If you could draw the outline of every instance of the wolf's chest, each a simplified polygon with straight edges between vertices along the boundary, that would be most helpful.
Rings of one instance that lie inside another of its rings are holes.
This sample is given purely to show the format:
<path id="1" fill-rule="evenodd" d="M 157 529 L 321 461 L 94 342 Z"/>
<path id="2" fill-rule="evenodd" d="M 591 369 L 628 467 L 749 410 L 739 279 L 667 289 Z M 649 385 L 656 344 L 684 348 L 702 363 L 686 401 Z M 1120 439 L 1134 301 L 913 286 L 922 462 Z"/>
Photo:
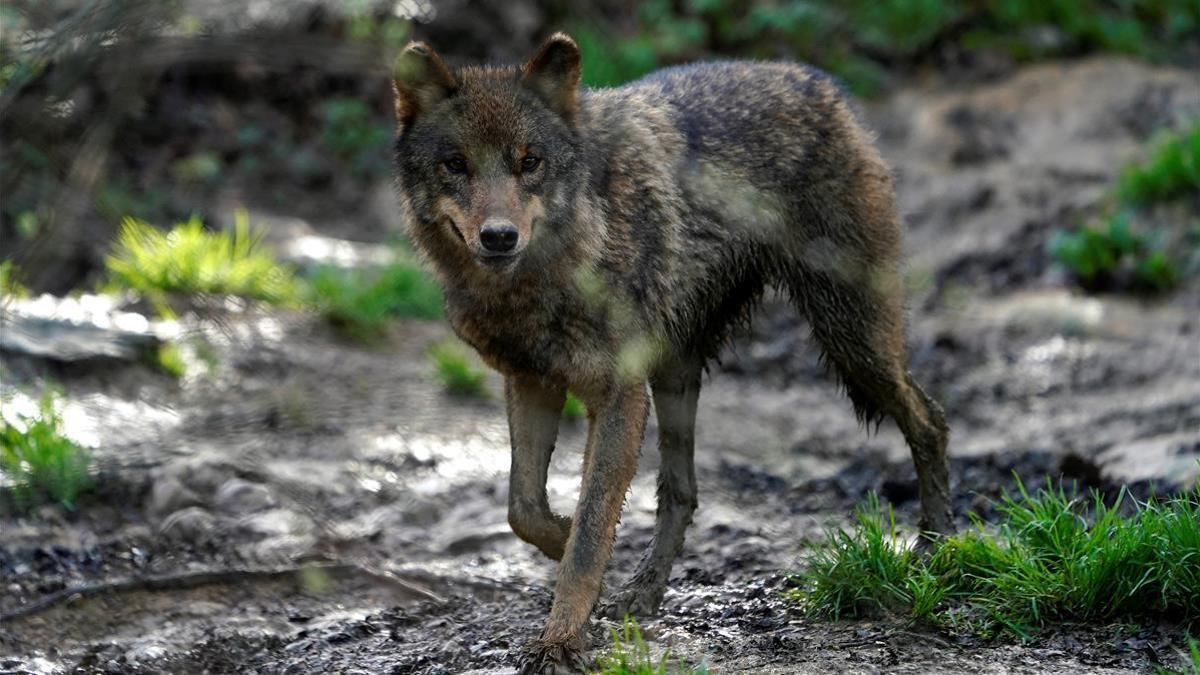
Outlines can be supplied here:
<path id="1" fill-rule="evenodd" d="M 602 318 L 589 316 L 573 308 L 554 303 L 533 307 L 510 307 L 481 309 L 477 306 L 457 306 L 451 301 L 448 305 L 448 317 L 456 333 L 476 350 L 490 366 L 505 374 L 529 374 L 561 380 L 571 379 L 570 373 L 579 369 L 581 361 L 592 360 L 609 351 L 605 346 L 608 331 Z"/>

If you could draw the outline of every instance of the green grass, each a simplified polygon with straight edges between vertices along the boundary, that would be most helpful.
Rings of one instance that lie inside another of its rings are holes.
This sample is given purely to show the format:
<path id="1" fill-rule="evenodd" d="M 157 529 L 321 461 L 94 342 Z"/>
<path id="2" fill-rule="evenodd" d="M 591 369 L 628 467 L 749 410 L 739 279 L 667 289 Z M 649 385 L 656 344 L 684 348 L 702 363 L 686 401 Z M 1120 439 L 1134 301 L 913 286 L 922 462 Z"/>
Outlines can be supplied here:
<path id="1" fill-rule="evenodd" d="M 1182 278 L 1178 256 L 1168 251 L 1164 245 L 1166 234 L 1161 230 L 1142 231 L 1134 228 L 1135 217 L 1130 211 L 1122 211 L 1085 225 L 1073 231 L 1058 231 L 1047 243 L 1052 257 L 1069 270 L 1082 287 L 1092 291 L 1126 287 L 1145 292 L 1162 292 L 1175 287 Z"/>
<path id="2" fill-rule="evenodd" d="M 418 264 L 410 262 L 397 262 L 377 270 L 346 270 L 331 266 L 323 266 L 317 269 L 309 280 L 309 301 L 336 328 L 348 336 L 365 341 L 376 339 L 384 334 L 387 323 L 394 318 L 409 317 L 432 319 L 442 316 L 442 298 L 440 288 L 427 277 Z"/>
<path id="3" fill-rule="evenodd" d="M 152 365 L 166 374 L 177 379 L 182 378 L 187 372 L 187 362 L 179 345 L 172 342 L 164 342 L 157 348 L 152 356 Z"/>
<path id="4" fill-rule="evenodd" d="M 1146 159 L 1127 168 L 1118 180 L 1116 191 L 1118 198 L 1126 203 L 1141 204 L 1165 201 L 1188 196 L 1200 197 L 1200 120 L 1196 120 L 1179 132 L 1163 132 L 1154 139 Z"/>
<path id="5" fill-rule="evenodd" d="M 28 296 L 28 289 L 21 283 L 21 272 L 15 263 L 10 260 L 4 260 L 0 265 L 0 296 L 11 298 L 22 298 Z"/>
<path id="6" fill-rule="evenodd" d="M 9 494 L 16 505 L 22 508 L 30 507 L 47 500 L 55 502 L 72 509 L 79 494 L 91 486 L 92 480 L 89 471 L 91 459 L 87 450 L 75 444 L 61 432 L 62 420 L 56 409 L 55 396 L 48 391 L 39 401 L 38 412 L 33 415 L 19 415 L 14 419 L 0 419 L 0 474 L 3 491 Z"/>
<path id="7" fill-rule="evenodd" d="M 232 231 L 208 231 L 197 217 L 177 225 L 167 232 L 132 218 L 125 218 L 112 252 L 106 259 L 111 287 L 133 290 L 161 300 L 169 293 L 231 295 L 283 305 L 293 304 L 299 296 L 299 286 L 291 270 L 280 263 L 260 245 L 261 233 L 252 232 L 244 213 L 239 215 Z"/>
<path id="8" fill-rule="evenodd" d="M 1122 173 L 1113 189 L 1113 200 L 1118 208 L 1074 230 L 1056 232 L 1048 243 L 1048 248 L 1055 261 L 1067 268 L 1082 287 L 1090 291 L 1130 289 L 1145 292 L 1162 292 L 1175 288 L 1185 276 L 1194 272 L 1195 260 L 1200 259 L 1200 244 L 1194 236 L 1172 237 L 1166 228 L 1143 226 L 1153 213 L 1148 207 L 1153 204 L 1189 198 L 1200 199 L 1200 120 L 1181 131 L 1160 133 L 1150 144 L 1144 161 L 1130 165 Z"/>
<path id="9" fill-rule="evenodd" d="M 928 558 L 915 553 L 901 543 L 890 512 L 882 510 L 874 497 L 857 510 L 854 527 L 829 533 L 828 544 L 815 553 L 808 568 L 795 578 L 800 587 L 788 593 L 809 616 L 835 619 L 886 614 L 907 616 L 937 625 L 986 634 L 998 631 L 1026 637 L 1054 621 L 1103 621 L 1168 616 L 1187 622 L 1200 620 L 1200 489 L 1168 500 L 1134 504 L 1131 514 L 1121 503 L 1130 499 L 1123 493 L 1111 507 L 1097 495 L 1081 500 L 1059 488 L 1006 496 L 997 504 L 1001 517 L 993 534 L 977 522 L 974 530 L 940 541 Z"/>
<path id="10" fill-rule="evenodd" d="M 669 652 L 665 652 L 658 660 L 654 659 L 637 623 L 633 618 L 627 616 L 619 629 L 611 628 L 612 646 L 597 659 L 598 670 L 594 671 L 594 675 L 666 675 L 671 672 L 692 675 L 700 675 L 708 672 L 705 667 L 693 668 L 684 667 L 668 668 Z"/>
<path id="11" fill-rule="evenodd" d="M 586 416 L 587 412 L 586 407 L 581 400 L 574 396 L 571 392 L 567 392 L 566 398 L 563 408 L 562 413 L 567 419 L 576 420 L 580 419 Z"/>
<path id="12" fill-rule="evenodd" d="M 455 340 L 448 340 L 432 345 L 428 351 L 428 356 L 434 367 L 434 375 L 446 390 L 452 394 L 485 398 L 488 396 L 485 379 L 487 374 L 481 369 L 476 367 L 467 349 Z"/>

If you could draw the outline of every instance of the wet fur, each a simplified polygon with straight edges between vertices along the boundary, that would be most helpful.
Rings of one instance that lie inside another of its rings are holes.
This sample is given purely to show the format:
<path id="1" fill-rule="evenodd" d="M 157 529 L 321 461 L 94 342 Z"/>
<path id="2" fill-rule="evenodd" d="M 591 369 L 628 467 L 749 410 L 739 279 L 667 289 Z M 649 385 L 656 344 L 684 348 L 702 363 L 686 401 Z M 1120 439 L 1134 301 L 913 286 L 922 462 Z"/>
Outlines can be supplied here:
<path id="1" fill-rule="evenodd" d="M 617 517 L 638 459 L 651 385 L 659 418 L 663 463 L 656 542 L 623 594 L 618 608 L 654 611 L 696 504 L 692 431 L 701 370 L 750 313 L 768 285 L 782 289 L 808 318 L 827 363 L 845 386 L 858 417 L 867 423 L 891 414 L 905 433 L 917 464 L 925 527 L 941 532 L 951 528 L 945 469 L 946 424 L 939 407 L 924 394 L 905 370 L 899 228 L 890 173 L 836 83 L 815 69 L 792 63 L 722 62 L 665 69 L 621 88 L 578 90 L 578 51 L 568 37 L 556 36 L 524 67 L 450 70 L 424 45 L 398 81 L 397 177 L 412 239 L 442 282 L 450 324 L 492 366 L 505 375 L 513 449 L 510 521 L 519 535 L 562 563 L 553 611 L 539 644 L 561 645 L 576 640 L 597 596 Z M 573 520 L 552 514 L 545 498 L 545 477 L 565 389 L 578 394 L 589 409 L 590 428 L 580 503 Z M 481 222 L 501 212 L 521 230 L 522 250 L 515 262 L 500 271 L 480 263 L 471 245 Z M 477 169 L 466 182 L 446 173 L 440 163 L 447 152 L 463 152 Z M 537 175 L 522 174 L 515 163 L 529 151 L 545 158 Z"/>

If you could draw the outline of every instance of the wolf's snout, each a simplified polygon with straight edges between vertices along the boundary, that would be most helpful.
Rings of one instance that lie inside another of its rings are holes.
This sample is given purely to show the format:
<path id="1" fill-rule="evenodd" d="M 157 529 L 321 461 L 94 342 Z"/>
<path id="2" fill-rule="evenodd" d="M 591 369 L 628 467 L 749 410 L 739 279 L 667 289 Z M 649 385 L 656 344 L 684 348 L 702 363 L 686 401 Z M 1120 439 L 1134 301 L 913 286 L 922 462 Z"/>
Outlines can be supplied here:
<path id="1" fill-rule="evenodd" d="M 510 221 L 502 219 L 488 219 L 480 230 L 480 241 L 484 249 L 490 253 L 509 253 L 516 247 L 519 237 L 518 231 L 515 225 Z"/>

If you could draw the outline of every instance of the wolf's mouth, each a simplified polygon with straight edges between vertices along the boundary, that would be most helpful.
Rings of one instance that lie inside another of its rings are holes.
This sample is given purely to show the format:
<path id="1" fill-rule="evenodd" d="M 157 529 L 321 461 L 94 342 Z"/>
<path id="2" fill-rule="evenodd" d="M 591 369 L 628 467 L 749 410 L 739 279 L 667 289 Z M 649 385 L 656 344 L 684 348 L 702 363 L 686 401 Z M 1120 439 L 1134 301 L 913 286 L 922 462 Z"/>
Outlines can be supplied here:
<path id="1" fill-rule="evenodd" d="M 509 266 L 517 260 L 518 255 L 515 251 L 508 253 L 480 253 L 476 254 L 476 258 L 482 265 L 492 268 L 504 268 Z"/>

